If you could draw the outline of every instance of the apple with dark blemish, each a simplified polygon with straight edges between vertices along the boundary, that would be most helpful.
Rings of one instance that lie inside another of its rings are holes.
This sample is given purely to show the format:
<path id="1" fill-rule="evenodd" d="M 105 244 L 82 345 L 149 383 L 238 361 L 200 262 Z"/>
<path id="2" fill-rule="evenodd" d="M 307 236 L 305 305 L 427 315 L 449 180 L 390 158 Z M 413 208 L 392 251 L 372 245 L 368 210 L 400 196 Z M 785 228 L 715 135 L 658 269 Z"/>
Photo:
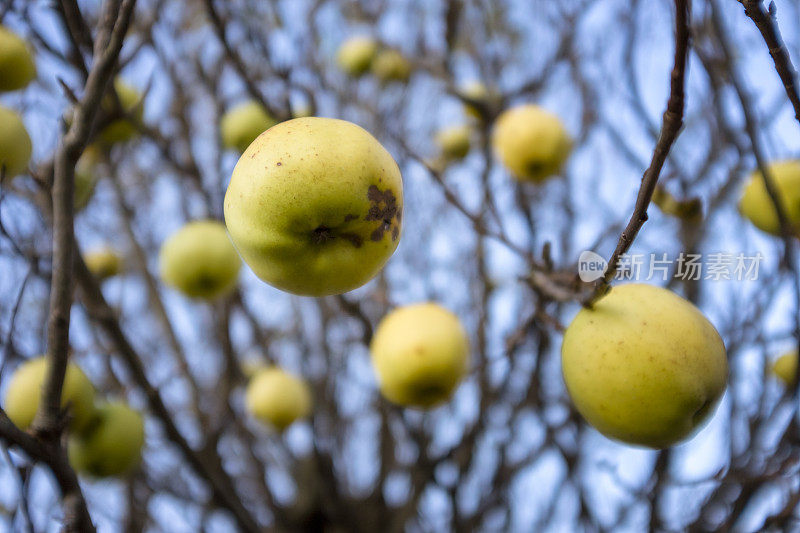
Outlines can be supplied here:
<path id="1" fill-rule="evenodd" d="M 370 133 L 353 123 L 331 118 L 305 117 L 283 122 L 266 131 L 249 146 L 237 163 L 225 196 L 224 207 L 225 221 L 233 243 L 244 260 L 260 279 L 282 290 L 295 294 L 313 296 L 340 294 L 362 286 L 376 275 L 395 251 L 400 238 L 403 198 L 401 173 L 392 156 Z"/>

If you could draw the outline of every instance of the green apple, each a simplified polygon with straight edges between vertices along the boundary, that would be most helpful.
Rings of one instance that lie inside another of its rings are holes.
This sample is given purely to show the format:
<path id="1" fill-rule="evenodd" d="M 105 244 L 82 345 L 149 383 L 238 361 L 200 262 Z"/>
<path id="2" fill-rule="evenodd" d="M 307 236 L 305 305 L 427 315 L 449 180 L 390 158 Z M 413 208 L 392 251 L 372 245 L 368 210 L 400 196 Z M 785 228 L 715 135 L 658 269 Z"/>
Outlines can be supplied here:
<path id="1" fill-rule="evenodd" d="M 352 76 L 360 76 L 370 69 L 373 60 L 378 50 L 378 45 L 375 40 L 370 37 L 364 36 L 357 36 L 346 39 L 340 46 L 337 52 L 337 64 L 342 71 Z"/>
<path id="2" fill-rule="evenodd" d="M 224 225 L 218 221 L 206 220 L 190 222 L 168 238 L 161 247 L 159 259 L 161 277 L 168 284 L 190 297 L 205 299 L 214 299 L 230 293 L 237 284 L 241 261 L 229 238 Z"/>
<path id="3" fill-rule="evenodd" d="M 79 159 L 75 167 L 74 198 L 74 208 L 75 212 L 79 212 L 87 206 L 94 194 L 95 188 L 97 181 L 96 169 L 99 156 L 97 149 L 94 145 L 89 145 Z"/>
<path id="4" fill-rule="evenodd" d="M 68 452 L 70 463 L 76 471 L 96 478 L 124 476 L 129 473 L 139 464 L 145 441 L 144 419 L 140 413 L 121 402 L 108 402 L 98 406 L 97 414 L 91 426 L 83 433 L 71 437 L 68 446 Z"/>
<path id="5" fill-rule="evenodd" d="M 492 147 L 497 157 L 510 172 L 519 180 L 537 182 L 541 182 L 559 172 L 570 153 L 572 140 L 558 117 L 538 106 L 527 104 L 514 107 L 501 113 L 494 125 L 492 135 Z"/>
<path id="6" fill-rule="evenodd" d="M 463 84 L 457 90 L 458 94 L 468 99 L 482 104 L 488 107 L 498 106 L 502 96 L 495 90 L 490 90 L 484 83 L 474 80 Z M 483 120 L 483 115 L 481 109 L 469 103 L 464 102 L 464 110 L 467 115 L 478 120 Z"/>
<path id="7" fill-rule="evenodd" d="M 693 304 L 668 290 L 645 284 L 627 284 L 614 288 L 590 309 L 584 308 L 576 316 L 565 332 L 562 347 L 562 370 L 567 389 L 578 411 L 589 423 L 606 436 L 630 444 L 658 448 L 668 447 L 688 438 L 701 427 L 714 411 L 726 387 L 728 368 L 724 344 L 714 327 Z"/>
<path id="8" fill-rule="evenodd" d="M 225 221 L 234 244 L 244 260 L 262 280 L 282 290 L 301 295 L 320 296 L 344 293 L 361 286 L 377 274 L 397 247 L 400 235 L 403 194 L 400 170 L 391 155 L 365 130 L 350 122 L 329 118 L 307 117 L 287 121 L 275 126 L 256 139 L 240 158 L 235 168 L 224 199 Z"/>
<path id="9" fill-rule="evenodd" d="M 91 250 L 85 253 L 83 257 L 88 269 L 97 279 L 101 281 L 114 276 L 120 273 L 122 269 L 123 260 L 120 254 L 115 250 L 107 246 Z"/>
<path id="10" fill-rule="evenodd" d="M 772 373 L 783 381 L 787 386 L 791 387 L 795 385 L 797 372 L 798 358 L 798 354 L 796 350 L 784 354 L 774 361 L 771 368 Z"/>
<path id="11" fill-rule="evenodd" d="M 449 160 L 457 160 L 462 159 L 469 153 L 472 133 L 472 128 L 467 125 L 457 126 L 444 128 L 438 131 L 435 136 L 435 141 L 439 148 L 441 155 Z"/>
<path id="12" fill-rule="evenodd" d="M 20 116 L 13 110 L 0 106 L 0 169 L 7 180 L 26 172 L 31 155 L 32 147 L 31 140 Z"/>
<path id="13" fill-rule="evenodd" d="M 241 153 L 264 131 L 278 123 L 259 102 L 251 100 L 236 106 L 225 113 L 221 119 L 220 128 L 223 145 L 227 148 L 234 149 Z"/>
<path id="14" fill-rule="evenodd" d="M 143 115 L 142 94 L 135 88 L 119 78 L 115 78 L 113 85 L 122 109 L 134 122 L 126 118 L 117 119 L 106 125 L 98 135 L 98 141 L 106 147 L 111 145 L 129 140 L 137 134 L 137 127 L 135 122 L 141 122 Z M 104 109 L 108 112 L 113 111 L 113 100 L 108 96 L 103 102 Z"/>
<path id="15" fill-rule="evenodd" d="M 4 26 L 0 26 L 0 92 L 14 91 L 26 87 L 36 76 L 36 69 L 32 53 L 25 41 Z"/>
<path id="16" fill-rule="evenodd" d="M 371 67 L 371 72 L 376 78 L 382 82 L 389 82 L 393 81 L 404 82 L 408 80 L 410 76 L 412 68 L 409 62 L 399 51 L 391 49 L 386 49 L 378 52 L 372 62 Z"/>
<path id="17" fill-rule="evenodd" d="M 39 406 L 48 365 L 46 358 L 42 356 L 27 361 L 18 367 L 11 379 L 5 397 L 4 409 L 11 420 L 22 429 L 28 429 L 33 421 Z M 95 412 L 94 402 L 95 390 L 89 379 L 78 366 L 70 362 L 67 367 L 63 384 L 61 400 L 62 407 L 68 408 L 71 416 L 70 428 L 75 431 L 79 431 L 86 427 L 91 421 Z"/>
<path id="18" fill-rule="evenodd" d="M 249 383 L 246 392 L 246 405 L 248 412 L 258 420 L 275 428 L 279 431 L 283 431 L 294 422 L 309 415 L 312 407 L 312 399 L 310 391 L 306 383 L 301 379 L 292 375 L 277 367 L 267 367 L 259 370 L 254 374 Z"/>
<path id="19" fill-rule="evenodd" d="M 382 395 L 391 402 L 406 407 L 430 408 L 449 400 L 466 373 L 469 362 L 469 341 L 466 333 L 458 318 L 451 312 L 435 303 L 421 303 L 398 308 L 384 317 L 379 324 L 370 345 L 371 357 Z"/>
<path id="20" fill-rule="evenodd" d="M 781 235 L 779 221 L 773 203 L 767 192 L 761 173 L 756 170 L 751 176 L 743 191 L 739 204 L 740 212 L 758 228 L 765 232 L 775 235 Z M 768 171 L 778 192 L 783 207 L 794 235 L 800 236 L 800 160 L 787 160 L 773 163 L 769 166 Z"/>

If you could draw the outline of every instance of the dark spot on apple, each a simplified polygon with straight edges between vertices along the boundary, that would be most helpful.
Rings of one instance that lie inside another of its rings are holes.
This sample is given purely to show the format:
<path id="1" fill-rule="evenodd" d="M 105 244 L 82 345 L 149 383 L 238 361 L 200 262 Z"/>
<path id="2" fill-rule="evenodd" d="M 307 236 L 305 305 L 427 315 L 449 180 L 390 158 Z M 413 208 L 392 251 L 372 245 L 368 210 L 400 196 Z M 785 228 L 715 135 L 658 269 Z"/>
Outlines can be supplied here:
<path id="1" fill-rule="evenodd" d="M 369 235 L 371 240 L 377 242 L 383 239 L 384 232 L 390 232 L 394 240 L 399 233 L 399 229 L 401 208 L 398 204 L 394 193 L 389 189 L 382 191 L 375 185 L 370 185 L 367 192 L 367 197 L 371 204 L 365 219 L 367 221 L 375 221 L 379 222 L 378 227 Z"/>
<path id="2" fill-rule="evenodd" d="M 356 248 L 360 248 L 363 243 L 362 237 L 353 233 L 343 233 L 339 235 L 344 239 L 348 241 Z"/>
<path id="3" fill-rule="evenodd" d="M 312 231 L 312 241 L 316 244 L 322 244 L 331 240 L 335 238 L 330 228 L 323 225 L 320 225 Z"/>
<path id="4" fill-rule="evenodd" d="M 346 216 L 345 214 L 344 220 L 345 222 L 349 222 L 358 218 L 358 215 L 352 214 L 347 214 Z"/>
<path id="5" fill-rule="evenodd" d="M 528 174 L 532 176 L 537 176 L 541 174 L 545 170 L 546 166 L 543 162 L 534 160 L 527 163 L 526 168 Z"/>
<path id="6" fill-rule="evenodd" d="M 282 166 L 282 162 L 277 162 L 276 166 Z"/>

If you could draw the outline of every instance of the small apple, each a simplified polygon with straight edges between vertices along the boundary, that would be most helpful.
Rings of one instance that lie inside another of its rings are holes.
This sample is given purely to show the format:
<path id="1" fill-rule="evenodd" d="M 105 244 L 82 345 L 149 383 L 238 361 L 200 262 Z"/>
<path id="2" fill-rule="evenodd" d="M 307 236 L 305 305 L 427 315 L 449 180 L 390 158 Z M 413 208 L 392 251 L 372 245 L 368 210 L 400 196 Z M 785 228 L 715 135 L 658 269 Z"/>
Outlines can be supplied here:
<path id="1" fill-rule="evenodd" d="M 0 26 L 0 92 L 14 91 L 26 87 L 36 76 L 36 69 L 32 53 L 25 41 L 4 26 Z"/>
<path id="2" fill-rule="evenodd" d="M 31 156 L 32 146 L 30 138 L 20 116 L 13 110 L 0 106 L 0 174 L 9 180 L 17 175 L 25 173 Z"/>
<path id="3" fill-rule="evenodd" d="M 793 387 L 796 382 L 798 359 L 798 352 L 795 350 L 784 354 L 774 361 L 771 368 L 773 374 L 779 378 L 789 387 Z"/>
<path id="4" fill-rule="evenodd" d="M 244 260 L 262 280 L 282 290 L 301 295 L 320 296 L 344 293 L 361 286 L 375 276 L 396 249 L 400 237 L 403 194 L 400 170 L 391 155 L 365 130 L 350 122 L 329 118 L 307 117 L 281 122 L 257 138 L 243 154 L 236 165 L 224 199 L 225 221 L 234 244 Z"/>
<path id="5" fill-rule="evenodd" d="M 99 156 L 97 149 L 94 145 L 89 145 L 78 160 L 75 167 L 74 198 L 74 208 L 75 212 L 79 212 L 87 206 L 94 194 L 95 188 L 97 182 L 96 171 L 97 163 Z"/>
<path id="6" fill-rule="evenodd" d="M 668 447 L 688 438 L 701 427 L 712 414 L 726 387 L 728 368 L 724 344 L 714 327 L 694 305 L 669 290 L 645 284 L 628 284 L 615 287 L 591 307 L 580 310 L 565 332 L 562 347 L 562 370 L 568 391 L 578 411 L 589 423 L 606 436 L 629 444 L 658 448 Z"/>
<path id="7" fill-rule="evenodd" d="M 143 115 L 142 94 L 136 89 L 120 78 L 116 78 L 112 86 L 116 92 L 121 108 L 126 114 L 130 115 L 133 122 L 127 118 L 122 118 L 114 120 L 103 128 L 98 135 L 98 140 L 104 147 L 129 140 L 137 134 L 137 127 L 135 122 L 141 122 Z M 109 97 L 104 98 L 103 107 L 107 112 L 113 111 L 113 100 Z"/>
<path id="8" fill-rule="evenodd" d="M 458 126 L 444 128 L 438 131 L 435 136 L 435 141 L 439 148 L 442 156 L 449 160 L 457 160 L 462 159 L 469 153 L 472 133 L 472 128 L 466 125 Z"/>
<path id="9" fill-rule="evenodd" d="M 340 46 L 337 52 L 337 63 L 340 69 L 347 74 L 353 76 L 360 76 L 370 69 L 373 60 L 378 50 L 378 45 L 375 40 L 370 37 L 364 36 L 357 36 L 346 39 Z"/>
<path id="10" fill-rule="evenodd" d="M 407 407 L 430 408 L 449 400 L 466 373 L 469 361 L 469 341 L 466 333 L 458 318 L 451 312 L 435 303 L 421 303 L 398 308 L 384 317 L 379 324 L 370 345 L 372 361 L 382 395 L 393 403 Z"/>
<path id="11" fill-rule="evenodd" d="M 739 204 L 740 212 L 758 228 L 765 232 L 778 236 L 781 234 L 778 218 L 772 201 L 764 184 L 760 171 L 755 171 L 744 188 Z M 783 207 L 794 235 L 800 237 L 800 160 L 787 160 L 773 163 L 769 166 L 768 171 L 778 192 Z"/>
<path id="12" fill-rule="evenodd" d="M 244 152 L 256 137 L 277 123 L 277 122 L 260 103 L 251 100 L 236 106 L 225 113 L 221 119 L 220 128 L 223 145 L 227 148 L 235 149 L 240 153 Z"/>
<path id="13" fill-rule="evenodd" d="M 48 365 L 46 357 L 41 356 L 27 361 L 19 366 L 10 381 L 6 394 L 4 408 L 10 419 L 21 429 L 28 429 L 33 421 L 39 406 Z M 71 416 L 70 429 L 80 431 L 89 424 L 95 414 L 94 399 L 95 391 L 91 382 L 78 366 L 70 362 L 67 367 L 62 388 L 61 403 L 62 407 L 68 407 Z"/>
<path id="14" fill-rule="evenodd" d="M 386 49 L 378 52 L 371 64 L 371 72 L 378 80 L 385 83 L 394 81 L 401 82 L 405 82 L 409 79 L 412 68 L 409 62 L 399 51 L 391 49 Z"/>
<path id="15" fill-rule="evenodd" d="M 229 238 L 224 225 L 218 221 L 206 220 L 190 222 L 168 238 L 161 247 L 159 259 L 161 276 L 164 281 L 189 297 L 205 299 L 215 299 L 232 291 L 237 284 L 241 261 Z"/>
<path id="16" fill-rule="evenodd" d="M 525 181 L 540 182 L 559 172 L 570 153 L 572 140 L 558 117 L 538 106 L 529 104 L 516 106 L 501 113 L 493 127 L 492 144 L 496 156 L 517 179 Z"/>
<path id="17" fill-rule="evenodd" d="M 93 423 L 84 433 L 72 436 L 68 444 L 68 453 L 70 463 L 76 471 L 97 478 L 123 476 L 129 473 L 139 464 L 145 440 L 144 420 L 141 414 L 123 402 L 107 402 L 99 406 Z"/>
<path id="18" fill-rule="evenodd" d="M 265 367 L 256 372 L 249 382 L 246 392 L 246 403 L 247 409 L 255 418 L 264 423 L 272 426 L 281 432 L 297 420 L 310 415 L 312 404 L 311 393 L 306 383 L 301 379 L 292 375 L 277 367 Z"/>
<path id="19" fill-rule="evenodd" d="M 92 250 L 84 254 L 83 258 L 89 270 L 98 280 L 102 281 L 120 273 L 122 269 L 123 259 L 117 251 L 107 246 Z"/>
<path id="20" fill-rule="evenodd" d="M 475 80 L 462 85 L 457 89 L 457 93 L 463 97 L 489 108 L 500 105 L 501 95 L 495 90 L 491 90 L 482 82 Z M 483 120 L 483 111 L 478 107 L 470 103 L 464 102 L 464 110 L 467 115 L 478 120 Z"/>

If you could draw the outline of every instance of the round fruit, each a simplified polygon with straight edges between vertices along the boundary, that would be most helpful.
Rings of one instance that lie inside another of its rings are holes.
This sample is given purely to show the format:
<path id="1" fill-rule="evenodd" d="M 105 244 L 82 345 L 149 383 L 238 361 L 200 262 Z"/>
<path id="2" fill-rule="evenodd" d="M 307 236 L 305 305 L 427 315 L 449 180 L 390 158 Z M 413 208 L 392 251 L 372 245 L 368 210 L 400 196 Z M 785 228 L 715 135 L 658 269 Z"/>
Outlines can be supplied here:
<path id="1" fill-rule="evenodd" d="M 571 150 L 571 140 L 562 123 L 558 117 L 540 107 L 533 105 L 521 105 L 504 111 L 498 118 L 493 128 L 492 145 L 496 156 L 517 179 L 536 182 L 540 182 L 560 171 Z"/>
<path id="2" fill-rule="evenodd" d="M 340 45 L 337 54 L 337 64 L 342 71 L 352 76 L 358 76 L 369 70 L 372 62 L 378 50 L 378 46 L 374 39 L 364 36 L 350 37 Z"/>
<path id="3" fill-rule="evenodd" d="M 97 279 L 101 281 L 114 276 L 120 273 L 122 269 L 122 257 L 113 249 L 108 246 L 89 251 L 83 257 L 88 269 Z"/>
<path id="4" fill-rule="evenodd" d="M 260 103 L 252 100 L 243 103 L 233 108 L 224 114 L 221 120 L 220 126 L 222 142 L 225 147 L 237 150 L 243 153 L 256 137 L 277 123 L 277 122 Z"/>
<path id="5" fill-rule="evenodd" d="M 207 220 L 190 222 L 163 242 L 160 253 L 160 270 L 162 279 L 168 284 L 190 297 L 206 299 L 213 299 L 226 294 L 233 290 L 237 284 L 241 261 L 229 238 L 224 225 L 216 221 Z"/>
<path id="6" fill-rule="evenodd" d="M 113 86 L 117 94 L 121 108 L 126 114 L 130 115 L 133 122 L 127 118 L 122 118 L 114 120 L 103 128 L 98 137 L 99 142 L 106 146 L 129 140 L 137 134 L 137 129 L 136 122 L 140 123 L 143 117 L 142 96 L 138 90 L 119 78 L 114 79 Z M 104 99 L 103 106 L 108 113 L 113 109 L 113 100 L 109 97 Z"/>
<path id="7" fill-rule="evenodd" d="M 266 367 L 257 371 L 249 382 L 246 392 L 246 405 L 249 412 L 256 418 L 262 422 L 271 425 L 281 432 L 298 419 L 308 416 L 311 411 L 312 401 L 311 394 L 308 387 L 304 381 L 276 367 Z"/>
<path id="8" fill-rule="evenodd" d="M 631 444 L 660 448 L 668 447 L 689 437 L 700 428 L 713 412 L 726 387 L 728 368 L 724 344 L 714 327 L 694 305 L 668 290 L 645 284 L 630 284 L 615 287 L 591 308 L 580 311 L 565 332 L 562 347 L 562 370 L 568 391 L 578 411 L 589 423 L 606 436 Z"/>
<path id="9" fill-rule="evenodd" d="M 28 429 L 33 421 L 39 407 L 48 364 L 46 358 L 42 356 L 27 361 L 18 367 L 12 377 L 6 392 L 4 408 L 6 413 L 15 425 L 22 429 Z M 79 432 L 89 424 L 95 414 L 94 401 L 95 390 L 91 382 L 78 366 L 73 363 L 68 363 L 62 388 L 61 403 L 62 407 L 68 408 L 71 416 L 70 428 Z"/>
<path id="10" fill-rule="evenodd" d="M 19 115 L 13 110 L 0 106 L 0 172 L 7 180 L 26 172 L 31 155 L 32 147 L 31 140 Z"/>
<path id="11" fill-rule="evenodd" d="M 399 169 L 392 157 L 373 136 L 358 126 L 346 121 L 328 118 L 306 117 L 280 123 L 257 138 L 240 158 L 234 170 L 224 201 L 225 221 L 234 244 L 244 260 L 262 280 L 282 290 L 301 295 L 320 296 L 343 293 L 361 286 L 375 276 L 396 249 L 400 237 L 402 206 L 402 181 Z"/>
<path id="12" fill-rule="evenodd" d="M 378 52 L 373 61 L 371 67 L 372 74 L 379 80 L 383 82 L 388 82 L 395 81 L 404 82 L 409 79 L 411 72 L 411 65 L 407 59 L 397 50 L 388 49 Z"/>
<path id="13" fill-rule="evenodd" d="M 26 87 L 36 76 L 36 69 L 32 53 L 25 41 L 4 26 L 0 26 L 0 92 L 13 91 Z"/>
<path id="14" fill-rule="evenodd" d="M 740 212 L 758 228 L 765 232 L 775 235 L 781 235 L 779 220 L 771 198 L 768 193 L 760 172 L 756 171 L 751 176 L 743 191 L 739 206 Z M 800 236 L 800 160 L 788 160 L 774 163 L 769 166 L 768 171 L 778 192 L 780 200 L 794 235 Z"/>
<path id="15" fill-rule="evenodd" d="M 472 129 L 468 126 L 464 125 L 462 126 L 449 127 L 439 130 L 436 134 L 435 141 L 439 148 L 442 155 L 448 159 L 462 159 L 467 155 L 470 149 L 470 140 L 472 133 Z"/>
<path id="16" fill-rule="evenodd" d="M 145 441 L 144 420 L 141 414 L 122 402 L 109 402 L 99 406 L 96 417 L 91 426 L 83 433 L 72 437 L 69 442 L 68 451 L 70 463 L 76 471 L 97 478 L 123 476 L 131 472 L 140 463 L 142 450 Z"/>
<path id="17" fill-rule="evenodd" d="M 435 303 L 422 303 L 399 308 L 386 315 L 378 326 L 370 346 L 372 361 L 383 396 L 393 403 L 408 407 L 431 408 L 449 399 L 466 373 L 469 361 L 469 343 L 467 335 L 458 318 L 451 312 Z"/>
<path id="18" fill-rule="evenodd" d="M 787 353 L 775 360 L 771 369 L 774 375 L 781 379 L 787 386 L 791 387 L 796 384 L 798 357 L 798 352 L 795 350 Z"/>

